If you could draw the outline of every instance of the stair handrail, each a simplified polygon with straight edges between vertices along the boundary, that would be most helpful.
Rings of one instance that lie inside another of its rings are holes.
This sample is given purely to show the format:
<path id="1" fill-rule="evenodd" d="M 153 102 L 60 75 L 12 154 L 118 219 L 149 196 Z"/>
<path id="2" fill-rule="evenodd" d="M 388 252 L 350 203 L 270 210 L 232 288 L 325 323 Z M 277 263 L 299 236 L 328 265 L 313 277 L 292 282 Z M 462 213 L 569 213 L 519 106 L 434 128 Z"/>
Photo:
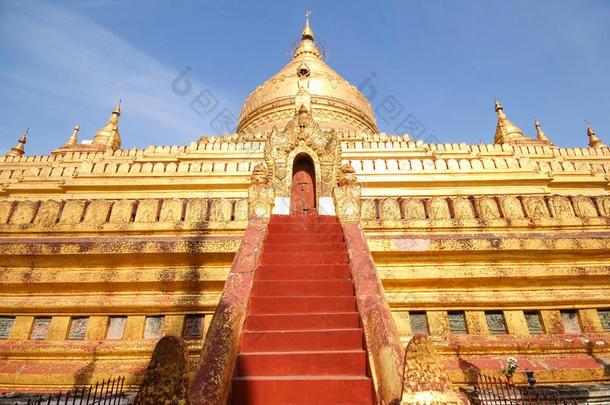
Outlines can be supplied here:
<path id="1" fill-rule="evenodd" d="M 248 225 L 232 264 L 219 301 L 205 338 L 198 369 L 190 387 L 189 398 L 191 404 L 204 405 L 227 404 L 230 395 L 232 378 L 234 373 L 240 342 L 248 308 L 255 272 L 258 266 L 267 232 L 267 227 L 274 205 L 274 191 L 269 179 L 269 173 L 265 163 L 259 163 L 253 169 L 251 176 L 251 183 L 248 189 Z"/>
<path id="2" fill-rule="evenodd" d="M 258 266 L 267 231 L 267 218 L 251 216 L 243 238 L 231 266 L 222 294 L 205 338 L 198 369 L 192 382 L 189 395 L 191 404 L 204 405 L 226 404 L 229 399 L 232 379 L 234 371 L 254 278 L 255 271 Z"/>
<path id="3" fill-rule="evenodd" d="M 402 391 L 403 357 L 404 351 L 401 344 L 399 333 L 392 316 L 389 305 L 385 297 L 383 287 L 375 266 L 360 223 L 361 189 L 357 181 L 354 169 L 348 164 L 343 164 L 339 170 L 337 187 L 333 189 L 333 194 L 336 212 L 342 225 L 347 248 L 350 268 L 355 288 L 358 310 L 362 320 L 367 352 L 370 360 L 377 399 L 380 404 L 392 404 L 400 402 Z"/>

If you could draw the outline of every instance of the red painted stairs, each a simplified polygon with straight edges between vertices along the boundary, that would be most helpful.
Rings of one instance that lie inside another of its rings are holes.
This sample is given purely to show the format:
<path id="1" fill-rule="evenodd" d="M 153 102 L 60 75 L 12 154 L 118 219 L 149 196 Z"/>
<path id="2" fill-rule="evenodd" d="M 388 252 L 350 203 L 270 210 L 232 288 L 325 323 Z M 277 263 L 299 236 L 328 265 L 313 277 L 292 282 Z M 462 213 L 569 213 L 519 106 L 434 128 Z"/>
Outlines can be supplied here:
<path id="1" fill-rule="evenodd" d="M 238 357 L 236 372 L 232 382 L 232 404 L 372 404 L 374 400 L 372 381 L 367 374 L 367 360 L 364 348 L 364 337 L 356 304 L 342 228 L 336 217 L 326 216 L 303 217 L 289 216 L 273 216 L 270 222 L 268 235 L 252 290 L 249 308 Z"/>

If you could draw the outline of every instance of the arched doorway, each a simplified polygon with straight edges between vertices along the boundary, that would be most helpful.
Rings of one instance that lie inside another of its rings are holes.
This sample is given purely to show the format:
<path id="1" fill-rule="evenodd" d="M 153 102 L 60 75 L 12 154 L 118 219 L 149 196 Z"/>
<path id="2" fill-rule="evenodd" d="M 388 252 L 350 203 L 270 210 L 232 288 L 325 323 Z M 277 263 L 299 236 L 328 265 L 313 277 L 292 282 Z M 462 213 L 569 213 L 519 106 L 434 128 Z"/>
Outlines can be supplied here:
<path id="1" fill-rule="evenodd" d="M 292 177 L 291 194 L 291 215 L 316 215 L 316 210 L 315 175 L 315 170 L 313 161 L 307 154 L 299 154 L 294 160 Z"/>

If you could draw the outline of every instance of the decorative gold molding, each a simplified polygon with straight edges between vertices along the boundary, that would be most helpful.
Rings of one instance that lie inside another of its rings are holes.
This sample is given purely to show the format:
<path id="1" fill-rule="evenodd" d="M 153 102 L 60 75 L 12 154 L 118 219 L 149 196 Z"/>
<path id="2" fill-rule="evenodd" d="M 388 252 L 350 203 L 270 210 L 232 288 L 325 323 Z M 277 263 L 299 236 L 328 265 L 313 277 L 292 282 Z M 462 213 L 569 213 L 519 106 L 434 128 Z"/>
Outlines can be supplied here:
<path id="1" fill-rule="evenodd" d="M 343 223 L 348 222 L 359 222 L 361 213 L 361 188 L 358 184 L 354 169 L 348 164 L 343 164 L 339 170 L 337 186 L 333 190 L 334 201 L 337 215 Z"/>

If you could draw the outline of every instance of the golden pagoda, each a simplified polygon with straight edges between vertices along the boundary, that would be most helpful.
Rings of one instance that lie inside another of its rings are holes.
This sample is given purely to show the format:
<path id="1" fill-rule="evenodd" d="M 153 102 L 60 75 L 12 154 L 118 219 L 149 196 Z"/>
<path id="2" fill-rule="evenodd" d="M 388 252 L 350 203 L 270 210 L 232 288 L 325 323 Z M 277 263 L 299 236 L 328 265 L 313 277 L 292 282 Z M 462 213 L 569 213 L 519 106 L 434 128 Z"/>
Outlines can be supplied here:
<path id="1" fill-rule="evenodd" d="M 292 228 L 326 230 L 347 252 L 333 256 L 323 248 L 333 244 L 325 240 L 308 255 L 345 260 L 350 272 L 347 280 L 322 283 L 328 285 L 353 283 L 352 297 L 336 300 L 355 303 L 361 348 L 367 357 L 362 370 L 378 402 L 418 397 L 417 383 L 403 384 L 403 376 L 419 375 L 413 364 L 432 364 L 443 389 L 475 384 L 475 374 L 501 375 L 509 356 L 520 364 L 513 383 L 527 385 L 525 369 L 533 371 L 539 384 L 601 384 L 609 382 L 610 346 L 610 150 L 588 126 L 588 146 L 556 147 L 536 122 L 536 138 L 530 137 L 508 119 L 500 102 L 496 99 L 497 127 L 484 144 L 430 143 L 378 132 L 372 106 L 363 94 L 327 65 L 317 45 L 308 19 L 291 61 L 245 99 L 235 133 L 220 137 L 202 137 L 186 145 L 157 145 L 122 150 L 118 127 L 120 103 L 90 144 L 78 142 L 78 124 L 66 143 L 47 155 L 24 155 L 25 136 L 0 161 L 0 391 L 56 391 L 124 374 L 133 385 L 141 382 L 156 343 L 165 335 L 179 336 L 186 342 L 195 403 L 225 402 L 232 391 L 235 396 L 246 379 L 234 373 L 256 317 L 253 297 L 262 294 L 257 279 L 278 260 L 296 257 L 287 267 L 309 262 L 309 256 L 284 253 L 260 257 L 273 242 L 312 249 L 314 235 L 289 236 Z M 269 306 L 269 312 L 286 307 L 280 299 Z M 318 225 L 296 225 L 300 216 Z M 402 356 L 409 341 L 416 351 Z M 310 282 L 311 292 L 322 287 Z"/>

